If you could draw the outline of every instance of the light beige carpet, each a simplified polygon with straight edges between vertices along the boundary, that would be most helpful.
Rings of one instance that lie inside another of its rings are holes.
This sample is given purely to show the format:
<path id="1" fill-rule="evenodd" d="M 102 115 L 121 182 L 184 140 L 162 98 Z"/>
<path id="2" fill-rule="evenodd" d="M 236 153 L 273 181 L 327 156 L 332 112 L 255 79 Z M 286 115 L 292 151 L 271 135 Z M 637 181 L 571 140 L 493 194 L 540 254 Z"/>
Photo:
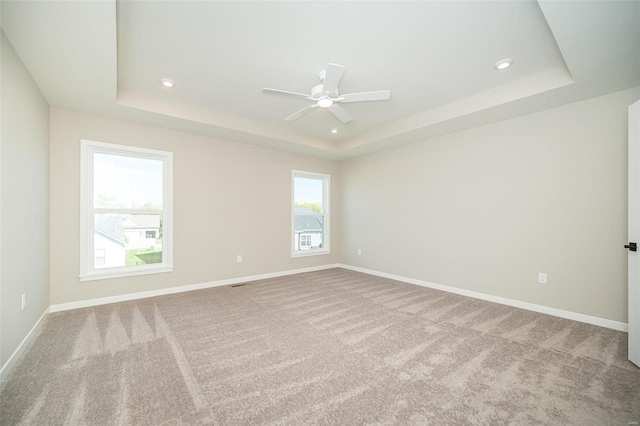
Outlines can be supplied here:
<path id="1" fill-rule="evenodd" d="M 349 271 L 336 269 L 254 282 L 238 287 L 223 287 L 59 313 L 49 315 L 39 335 L 0 388 L 0 424 L 77 425 L 156 425 L 171 424 L 276 425 L 330 424 L 335 425 L 383 424 L 416 425 L 628 425 L 640 421 L 640 370 L 626 360 L 627 334 L 602 328 Z"/>

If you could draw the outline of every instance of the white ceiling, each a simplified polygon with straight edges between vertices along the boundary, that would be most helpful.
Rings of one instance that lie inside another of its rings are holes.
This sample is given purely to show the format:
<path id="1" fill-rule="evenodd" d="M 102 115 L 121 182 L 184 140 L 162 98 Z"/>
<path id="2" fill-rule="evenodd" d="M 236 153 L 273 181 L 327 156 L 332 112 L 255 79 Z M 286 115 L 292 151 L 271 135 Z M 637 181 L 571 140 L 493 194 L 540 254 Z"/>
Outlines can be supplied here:
<path id="1" fill-rule="evenodd" d="M 132 1 L 2 1 L 1 25 L 51 106 L 60 107 L 335 159 L 346 158 L 640 85 L 640 1 L 344 1 Z M 283 119 L 311 102 L 260 92 L 265 87 L 305 93 L 320 82 L 316 74 L 330 62 L 347 67 L 340 89 L 344 93 L 391 89 L 390 101 L 342 104 L 355 119 L 346 125 L 320 107 L 293 123 Z M 515 58 L 514 66 L 504 71 L 493 70 L 493 63 L 505 57 Z M 170 90 L 159 85 L 160 78 L 170 78 L 178 84 Z"/>

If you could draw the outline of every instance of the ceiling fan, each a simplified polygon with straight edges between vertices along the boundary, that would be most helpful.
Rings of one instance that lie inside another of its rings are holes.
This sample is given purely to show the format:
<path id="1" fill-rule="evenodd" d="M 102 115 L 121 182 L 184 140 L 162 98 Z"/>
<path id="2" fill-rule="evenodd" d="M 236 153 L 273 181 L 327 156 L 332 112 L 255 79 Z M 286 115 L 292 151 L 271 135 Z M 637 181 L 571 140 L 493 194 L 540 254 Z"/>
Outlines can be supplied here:
<path id="1" fill-rule="evenodd" d="M 291 96 L 306 99 L 315 102 L 285 118 L 286 121 L 293 121 L 301 117 L 317 107 L 326 108 L 342 122 L 347 123 L 353 120 L 352 116 L 337 103 L 376 101 L 389 100 L 391 97 L 391 91 L 387 90 L 346 94 L 340 94 L 338 88 L 346 68 L 340 65 L 329 63 L 326 70 L 322 70 L 317 74 L 322 83 L 312 87 L 310 95 L 276 89 L 264 88 L 262 92 Z"/>

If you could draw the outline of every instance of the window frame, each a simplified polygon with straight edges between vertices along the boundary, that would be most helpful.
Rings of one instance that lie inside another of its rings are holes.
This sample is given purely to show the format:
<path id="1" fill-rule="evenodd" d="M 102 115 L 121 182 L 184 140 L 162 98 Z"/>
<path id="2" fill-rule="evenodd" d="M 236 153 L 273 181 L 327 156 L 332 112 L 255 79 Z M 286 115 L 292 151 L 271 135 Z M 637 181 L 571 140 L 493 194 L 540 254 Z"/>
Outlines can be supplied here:
<path id="1" fill-rule="evenodd" d="M 331 188 L 330 180 L 331 176 L 327 174 L 297 170 L 292 170 L 291 187 L 291 257 L 295 258 L 330 254 L 330 186 Z M 295 213 L 295 178 L 302 178 L 322 180 L 322 213 Z M 314 249 L 296 250 L 295 216 L 318 216 L 323 216 L 323 222 L 324 226 L 322 238 L 323 238 L 323 249 Z"/>
<path id="2" fill-rule="evenodd" d="M 173 210 L 173 153 L 169 152 L 123 145 L 92 141 L 82 139 L 81 144 L 80 199 L 80 281 L 88 281 L 169 272 L 173 272 L 173 229 L 172 222 Z M 94 191 L 93 171 L 94 164 L 93 153 L 99 153 L 163 161 L 163 206 L 162 210 L 125 209 L 117 208 L 93 208 Z M 163 240 L 162 251 L 163 263 L 126 266 L 96 269 L 93 261 L 94 247 L 94 214 L 100 213 L 129 214 L 162 214 Z"/>

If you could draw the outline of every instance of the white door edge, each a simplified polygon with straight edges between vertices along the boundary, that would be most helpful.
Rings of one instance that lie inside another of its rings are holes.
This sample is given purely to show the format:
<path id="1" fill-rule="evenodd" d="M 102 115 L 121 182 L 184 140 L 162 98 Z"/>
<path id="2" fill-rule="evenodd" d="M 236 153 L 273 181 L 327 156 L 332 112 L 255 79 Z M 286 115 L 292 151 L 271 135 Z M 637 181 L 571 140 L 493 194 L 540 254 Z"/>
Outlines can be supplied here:
<path id="1" fill-rule="evenodd" d="M 629 242 L 635 242 L 640 244 L 640 100 L 629 107 L 629 124 L 628 153 L 629 157 L 628 182 L 628 232 Z M 628 359 L 640 367 L 640 251 L 629 251 L 628 264 Z"/>

